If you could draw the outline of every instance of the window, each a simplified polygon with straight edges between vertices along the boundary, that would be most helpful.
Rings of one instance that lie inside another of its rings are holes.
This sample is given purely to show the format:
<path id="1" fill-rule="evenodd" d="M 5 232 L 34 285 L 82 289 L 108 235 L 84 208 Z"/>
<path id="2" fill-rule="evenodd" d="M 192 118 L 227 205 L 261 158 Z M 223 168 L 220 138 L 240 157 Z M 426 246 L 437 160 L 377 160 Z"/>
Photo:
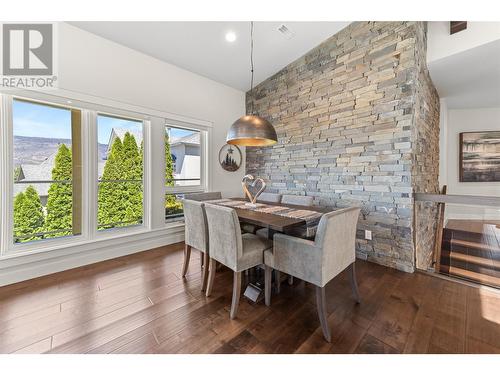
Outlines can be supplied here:
<path id="1" fill-rule="evenodd" d="M 98 148 L 97 146 L 98 160 L 98 220 L 97 229 L 102 230 L 137 225 L 141 225 L 143 221 L 143 153 L 143 125 L 142 121 L 99 114 L 97 120 Z"/>
<path id="2" fill-rule="evenodd" d="M 201 182 L 201 132 L 196 130 L 192 130 L 169 126 L 166 127 L 165 144 L 166 170 L 166 186 L 200 186 Z"/>
<path id="3" fill-rule="evenodd" d="M 82 189 L 81 114 L 80 110 L 49 105 L 14 98 L 12 106 L 13 134 L 13 168 L 14 172 L 13 191 L 13 240 L 14 244 L 52 238 L 80 235 L 82 222 Z"/>
<path id="4" fill-rule="evenodd" d="M 166 163 L 165 178 L 166 187 L 165 204 L 165 213 L 166 219 L 170 219 L 182 216 L 183 213 L 181 200 L 184 192 L 200 191 L 204 190 L 203 171 L 203 145 L 205 137 L 204 131 L 184 128 L 173 126 L 167 124 L 165 128 L 165 159 Z"/>
<path id="5" fill-rule="evenodd" d="M 207 154 L 211 123 L 195 120 L 191 123 L 177 116 L 173 119 L 156 111 L 149 113 L 147 108 L 109 101 L 105 105 L 34 92 L 7 93 L 0 90 L 0 229 L 0 259 L 6 255 L 28 255 L 55 250 L 62 252 L 74 246 L 74 251 L 87 251 L 86 244 L 104 240 L 119 244 L 126 241 L 125 236 L 146 236 L 141 238 L 156 238 L 156 231 L 170 227 L 160 218 L 165 217 L 169 220 L 183 220 L 182 199 L 186 193 L 205 191 L 208 184 Z M 154 229 L 155 235 L 147 234 Z"/>

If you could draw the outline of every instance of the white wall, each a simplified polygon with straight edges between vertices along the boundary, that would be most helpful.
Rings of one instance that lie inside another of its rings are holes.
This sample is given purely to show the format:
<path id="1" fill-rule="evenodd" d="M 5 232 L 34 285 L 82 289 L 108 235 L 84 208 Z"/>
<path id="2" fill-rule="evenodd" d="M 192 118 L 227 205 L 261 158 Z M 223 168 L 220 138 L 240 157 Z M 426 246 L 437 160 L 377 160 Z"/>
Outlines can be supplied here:
<path id="1" fill-rule="evenodd" d="M 428 21 L 428 33 L 427 62 L 429 63 L 460 52 L 491 42 L 500 39 L 500 22 L 467 22 L 467 29 L 463 31 L 450 35 L 449 28 L 450 23 L 447 21 L 432 22 Z"/>
<path id="2" fill-rule="evenodd" d="M 210 146 L 211 180 L 211 190 L 221 191 L 226 195 L 242 195 L 240 182 L 244 174 L 244 163 L 238 172 L 226 172 L 218 165 L 218 151 L 225 142 L 226 133 L 231 124 L 245 112 L 244 92 L 237 90 L 135 51 L 65 23 L 59 23 L 59 88 L 67 90 L 162 111 L 213 122 L 213 138 Z"/>
<path id="3" fill-rule="evenodd" d="M 447 102 L 445 98 L 440 98 L 440 140 L 439 148 L 440 152 L 439 171 L 439 186 L 441 191 L 442 186 L 447 184 L 448 176 L 448 160 L 447 156 L 448 142 L 448 109 Z"/>
<path id="4" fill-rule="evenodd" d="M 221 191 L 227 196 L 241 195 L 241 181 L 245 168 L 244 163 L 239 171 L 233 173 L 222 170 L 218 162 L 218 150 L 225 142 L 226 133 L 231 124 L 245 112 L 245 93 L 140 53 L 64 23 L 60 23 L 58 29 L 58 89 L 47 93 L 53 95 L 57 103 L 66 103 L 66 98 L 103 106 L 133 107 L 142 113 L 170 113 L 173 120 L 186 119 L 205 124 L 211 123 L 211 141 L 209 147 L 210 174 L 208 178 L 210 190 Z M 165 224 L 163 204 L 153 201 L 144 203 L 147 207 L 145 221 L 149 225 L 129 231 L 125 237 L 110 232 L 102 237 L 62 240 L 43 244 L 33 243 L 32 250 L 19 253 L 3 253 L 0 259 L 0 285 L 7 284 L 149 249 L 184 240 L 184 229 L 181 223 Z M 152 116 L 147 137 L 153 157 L 145 161 L 145 166 L 150 165 L 152 178 L 146 182 L 145 189 L 149 189 L 151 197 L 162 197 L 164 192 L 163 119 Z M 0 178 L 4 181 L 10 181 L 6 172 L 0 167 Z M 1 116 L 0 130 L 5 130 L 6 116 Z M 0 215 L 2 223 L 9 221 L 9 215 Z"/>
<path id="5" fill-rule="evenodd" d="M 440 184 L 447 184 L 447 194 L 490 196 L 500 196 L 500 182 L 459 182 L 459 135 L 461 132 L 482 131 L 500 131 L 500 108 L 482 108 L 478 109 L 452 109 L 448 110 L 445 119 L 442 123 L 441 135 L 444 135 L 443 144 L 440 155 L 440 162 L 442 166 L 440 169 Z M 500 207 L 481 207 L 467 206 L 447 205 L 447 218 L 492 219 L 500 220 Z"/>

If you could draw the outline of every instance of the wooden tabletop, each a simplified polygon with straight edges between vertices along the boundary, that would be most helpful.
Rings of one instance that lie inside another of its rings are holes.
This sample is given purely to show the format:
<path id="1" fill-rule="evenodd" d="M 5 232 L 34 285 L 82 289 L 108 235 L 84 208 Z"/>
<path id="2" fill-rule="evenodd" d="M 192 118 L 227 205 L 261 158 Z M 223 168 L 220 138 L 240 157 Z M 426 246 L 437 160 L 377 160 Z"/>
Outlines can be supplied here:
<path id="1" fill-rule="evenodd" d="M 284 232 L 291 228 L 304 225 L 307 222 L 303 219 L 286 217 L 274 214 L 233 207 L 234 208 L 241 222 L 247 223 L 270 229 L 277 232 Z M 260 201 L 256 202 L 277 206 L 308 210 L 322 213 L 326 213 L 332 211 L 332 209 L 316 206 L 308 206 L 294 205 Z M 233 200 L 246 201 L 248 200 L 244 198 L 229 198 Z"/>

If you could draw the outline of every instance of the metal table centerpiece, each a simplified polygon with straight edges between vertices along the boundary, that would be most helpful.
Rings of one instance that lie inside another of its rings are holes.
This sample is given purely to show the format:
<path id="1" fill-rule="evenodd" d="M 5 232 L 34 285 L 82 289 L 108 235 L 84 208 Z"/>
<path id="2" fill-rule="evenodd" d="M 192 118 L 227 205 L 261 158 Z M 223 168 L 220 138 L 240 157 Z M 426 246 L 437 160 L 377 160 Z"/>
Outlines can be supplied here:
<path id="1" fill-rule="evenodd" d="M 254 175 L 248 174 L 243 177 L 242 182 L 242 187 L 244 192 L 249 199 L 250 203 L 246 203 L 246 206 L 251 207 L 257 207 L 256 203 L 257 199 L 261 193 L 265 190 L 266 186 L 265 181 L 261 178 L 254 178 Z M 255 194 L 252 194 L 248 187 L 255 188 L 260 185 L 260 187 Z"/>

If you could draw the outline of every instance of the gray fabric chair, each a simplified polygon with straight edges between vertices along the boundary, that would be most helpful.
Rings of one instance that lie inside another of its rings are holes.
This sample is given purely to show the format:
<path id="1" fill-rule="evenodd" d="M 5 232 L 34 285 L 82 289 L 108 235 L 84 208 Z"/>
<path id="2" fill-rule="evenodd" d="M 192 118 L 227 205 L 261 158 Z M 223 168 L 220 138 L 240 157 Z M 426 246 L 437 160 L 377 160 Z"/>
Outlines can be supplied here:
<path id="1" fill-rule="evenodd" d="M 260 194 L 257 200 L 258 201 L 272 203 L 280 203 L 282 198 L 281 194 L 263 192 L 263 193 Z"/>
<path id="2" fill-rule="evenodd" d="M 270 305 L 271 299 L 271 274 L 273 268 L 299 278 L 316 286 L 316 297 L 318 313 L 325 339 L 330 343 L 331 335 L 327 321 L 325 294 L 325 285 L 346 268 L 349 268 L 352 289 L 357 302 L 360 301 L 355 275 L 355 245 L 356 229 L 360 208 L 355 207 L 334 211 L 326 214 L 321 218 L 316 235 L 315 242 L 282 234 L 275 234 L 273 250 L 268 250 L 264 253 L 265 275 L 265 297 L 266 305 Z"/>
<path id="3" fill-rule="evenodd" d="M 184 195 L 184 199 L 199 201 L 206 201 L 219 199 L 223 198 L 221 192 L 203 192 L 201 193 L 192 193 L 186 194 Z"/>
<path id="4" fill-rule="evenodd" d="M 216 262 L 219 262 L 231 269 L 234 273 L 232 302 L 230 314 L 231 319 L 236 318 L 241 290 L 242 272 L 253 267 L 263 264 L 263 254 L 265 250 L 272 248 L 272 242 L 252 234 L 247 233 L 242 236 L 238 217 L 234 209 L 227 207 L 206 204 L 205 209 L 207 217 L 209 235 L 210 259 L 208 286 L 205 295 L 210 296 L 215 276 Z"/>
<path id="5" fill-rule="evenodd" d="M 257 200 L 258 202 L 269 203 L 280 203 L 281 199 L 281 194 L 263 192 L 259 196 Z M 245 223 L 244 222 L 241 226 L 243 232 L 248 233 L 256 234 L 257 231 L 259 227 L 251 224 Z"/>
<path id="6" fill-rule="evenodd" d="M 297 195 L 283 195 L 281 199 L 281 203 L 285 204 L 298 205 L 307 206 L 311 206 L 313 203 L 313 197 L 311 196 Z"/>
<path id="7" fill-rule="evenodd" d="M 185 278 L 189 264 L 192 247 L 200 252 L 202 269 L 202 285 L 201 289 L 203 292 L 206 288 L 208 277 L 209 245 L 208 228 L 207 221 L 204 207 L 204 203 L 193 200 L 188 200 L 184 199 L 183 204 L 185 223 L 185 240 L 184 261 L 182 271 L 182 277 Z"/>

